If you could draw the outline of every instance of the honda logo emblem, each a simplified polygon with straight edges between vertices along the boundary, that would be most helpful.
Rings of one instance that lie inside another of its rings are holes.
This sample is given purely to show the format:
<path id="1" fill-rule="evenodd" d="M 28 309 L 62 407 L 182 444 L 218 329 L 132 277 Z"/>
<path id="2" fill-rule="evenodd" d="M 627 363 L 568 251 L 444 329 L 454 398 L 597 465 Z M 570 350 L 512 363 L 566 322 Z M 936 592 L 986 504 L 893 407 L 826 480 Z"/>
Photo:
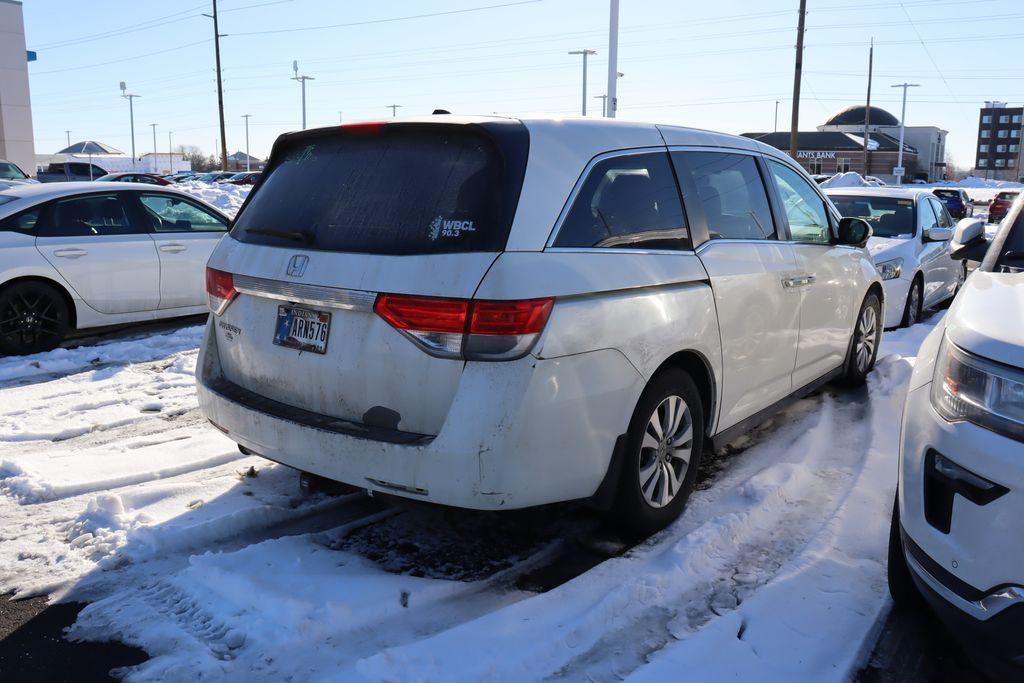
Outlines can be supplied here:
<path id="1" fill-rule="evenodd" d="M 308 264 L 309 256 L 298 254 L 292 256 L 288 264 L 287 270 L 286 272 L 288 276 L 295 277 L 302 277 L 304 274 Z"/>

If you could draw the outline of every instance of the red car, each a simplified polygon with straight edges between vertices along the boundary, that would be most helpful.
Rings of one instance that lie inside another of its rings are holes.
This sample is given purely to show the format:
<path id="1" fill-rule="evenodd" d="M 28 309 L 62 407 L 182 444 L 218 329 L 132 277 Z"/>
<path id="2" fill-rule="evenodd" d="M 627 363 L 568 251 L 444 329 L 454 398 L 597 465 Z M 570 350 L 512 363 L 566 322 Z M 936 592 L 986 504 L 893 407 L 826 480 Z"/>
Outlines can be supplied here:
<path id="1" fill-rule="evenodd" d="M 151 184 L 164 186 L 173 184 L 159 175 L 143 173 L 111 173 L 95 179 L 99 181 L 129 182 Z"/>
<path id="2" fill-rule="evenodd" d="M 1014 191 L 1005 191 L 997 194 L 990 204 L 989 211 L 989 217 L 988 219 L 990 223 L 996 223 L 1001 222 L 1019 193 Z"/>
<path id="3" fill-rule="evenodd" d="M 227 183 L 237 185 L 254 185 L 262 173 L 258 171 L 253 171 L 251 172 L 241 172 L 220 181 L 219 182 Z"/>

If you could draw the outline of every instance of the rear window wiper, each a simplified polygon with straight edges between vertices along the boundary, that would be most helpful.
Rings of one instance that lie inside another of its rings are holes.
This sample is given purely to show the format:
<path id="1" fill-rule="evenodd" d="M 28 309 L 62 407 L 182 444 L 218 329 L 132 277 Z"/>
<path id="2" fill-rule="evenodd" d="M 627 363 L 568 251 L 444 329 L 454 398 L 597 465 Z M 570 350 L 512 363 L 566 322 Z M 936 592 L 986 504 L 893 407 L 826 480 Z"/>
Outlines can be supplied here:
<path id="1" fill-rule="evenodd" d="M 1002 260 L 1007 261 L 1024 261 L 1024 251 L 1014 250 L 1010 250 L 1003 254 Z"/>
<path id="2" fill-rule="evenodd" d="M 311 244 L 313 241 L 313 234 L 303 231 L 292 231 L 267 228 L 251 228 L 245 231 L 252 234 L 260 234 L 300 242 L 304 244 Z"/>

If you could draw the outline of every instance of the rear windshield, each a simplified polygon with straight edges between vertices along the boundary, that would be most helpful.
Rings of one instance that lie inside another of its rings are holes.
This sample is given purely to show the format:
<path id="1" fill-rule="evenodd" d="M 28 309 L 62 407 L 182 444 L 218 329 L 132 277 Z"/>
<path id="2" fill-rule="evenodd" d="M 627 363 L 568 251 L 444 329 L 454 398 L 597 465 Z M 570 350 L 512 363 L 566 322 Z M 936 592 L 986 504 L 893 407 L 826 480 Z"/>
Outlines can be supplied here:
<path id="1" fill-rule="evenodd" d="M 359 134 L 343 131 L 288 140 L 276 146 L 270 169 L 236 220 L 231 235 L 247 243 L 336 251 L 397 255 L 502 251 L 506 244 L 525 165 L 523 150 L 499 149 L 494 137 L 475 127 L 439 125 L 414 126 L 398 124 Z M 526 128 L 518 124 L 524 137 Z"/>
<path id="2" fill-rule="evenodd" d="M 955 190 L 935 190 L 934 193 L 937 196 L 941 198 L 956 199 L 960 198 L 959 192 Z"/>
<path id="3" fill-rule="evenodd" d="M 913 199 L 856 195 L 830 195 L 831 200 L 843 216 L 861 218 L 867 221 L 872 227 L 874 236 L 890 238 L 912 238 L 915 232 Z"/>
<path id="4" fill-rule="evenodd" d="M 1013 201 L 1016 198 L 1017 194 L 1016 192 L 999 192 L 995 198 L 999 200 Z"/>

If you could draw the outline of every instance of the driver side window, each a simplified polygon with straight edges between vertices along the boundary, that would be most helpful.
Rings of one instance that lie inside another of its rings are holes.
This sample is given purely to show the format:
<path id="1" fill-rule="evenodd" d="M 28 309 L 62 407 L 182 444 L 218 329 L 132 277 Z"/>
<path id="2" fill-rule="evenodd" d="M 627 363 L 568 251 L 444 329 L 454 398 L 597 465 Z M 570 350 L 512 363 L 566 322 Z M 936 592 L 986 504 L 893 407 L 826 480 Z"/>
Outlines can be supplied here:
<path id="1" fill-rule="evenodd" d="M 156 194 L 140 193 L 139 199 L 153 232 L 161 233 L 174 232 L 222 232 L 227 230 L 227 224 L 222 218 L 203 208 L 183 198 L 167 194 Z"/>
<path id="2" fill-rule="evenodd" d="M 791 239 L 797 242 L 827 245 L 831 243 L 830 223 L 825 203 L 821 197 L 799 173 L 784 164 L 774 161 L 769 162 L 789 223 Z"/>

